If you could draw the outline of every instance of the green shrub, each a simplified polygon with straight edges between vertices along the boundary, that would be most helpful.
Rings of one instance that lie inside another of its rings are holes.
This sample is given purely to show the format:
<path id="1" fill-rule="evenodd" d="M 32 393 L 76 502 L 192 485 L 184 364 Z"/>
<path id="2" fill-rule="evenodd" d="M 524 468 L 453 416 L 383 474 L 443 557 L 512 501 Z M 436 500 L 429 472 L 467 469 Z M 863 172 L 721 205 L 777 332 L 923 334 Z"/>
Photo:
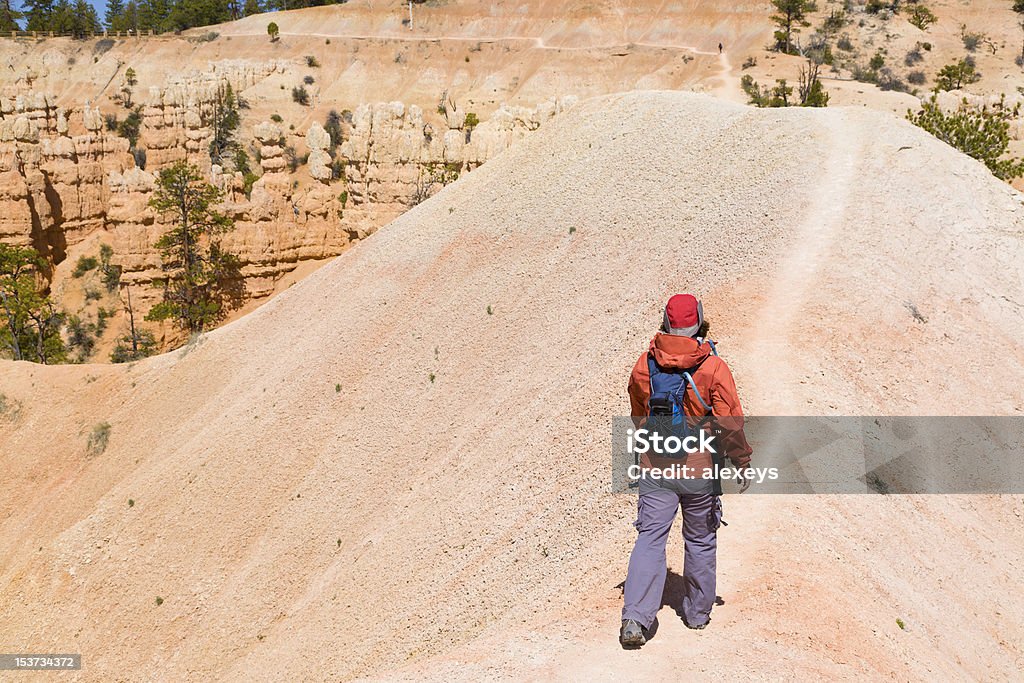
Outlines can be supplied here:
<path id="1" fill-rule="evenodd" d="M 935 24 L 938 20 L 937 16 L 923 4 L 918 3 L 910 6 L 908 14 L 908 20 L 912 25 L 925 32 L 931 25 Z"/>
<path id="2" fill-rule="evenodd" d="M 1024 161 L 1017 158 L 1004 158 L 1010 143 L 1010 123 L 1019 116 L 1020 106 L 1006 107 L 1004 95 L 996 106 L 970 109 L 965 98 L 956 112 L 945 114 L 938 105 L 937 94 L 933 94 L 929 100 L 923 103 L 922 109 L 916 113 L 908 110 L 907 119 L 953 147 L 984 163 L 995 176 L 1006 181 L 1024 175 Z"/>
<path id="3" fill-rule="evenodd" d="M 314 55 L 308 55 L 304 57 L 307 67 L 314 68 L 320 67 L 320 64 Z"/>
<path id="4" fill-rule="evenodd" d="M 152 355 L 156 350 L 156 341 L 152 333 L 144 330 L 136 330 L 134 338 L 129 334 L 120 338 L 116 344 L 110 356 L 110 362 L 116 364 L 136 361 Z"/>
<path id="5" fill-rule="evenodd" d="M 945 91 L 957 90 L 980 79 L 980 75 L 977 71 L 972 58 L 965 58 L 954 64 L 947 65 L 941 69 L 936 78 L 936 89 Z"/>
<path id="6" fill-rule="evenodd" d="M 130 149 L 134 150 L 138 141 L 142 121 L 141 116 L 141 108 L 136 108 L 122 121 L 117 125 L 117 134 L 121 137 L 128 139 L 130 145 Z"/>
<path id="7" fill-rule="evenodd" d="M 87 272 L 97 268 L 99 263 L 95 257 L 82 255 L 78 260 L 72 274 L 73 278 L 80 278 Z"/>
<path id="8" fill-rule="evenodd" d="M 292 87 L 292 100 L 297 103 L 304 106 L 308 106 L 310 102 L 309 93 L 303 85 Z"/>
<path id="9" fill-rule="evenodd" d="M 108 291 L 113 292 L 119 287 L 122 270 L 122 266 L 111 264 L 111 259 L 113 255 L 113 248 L 106 244 L 101 244 L 100 249 L 100 266 L 101 278 Z"/>

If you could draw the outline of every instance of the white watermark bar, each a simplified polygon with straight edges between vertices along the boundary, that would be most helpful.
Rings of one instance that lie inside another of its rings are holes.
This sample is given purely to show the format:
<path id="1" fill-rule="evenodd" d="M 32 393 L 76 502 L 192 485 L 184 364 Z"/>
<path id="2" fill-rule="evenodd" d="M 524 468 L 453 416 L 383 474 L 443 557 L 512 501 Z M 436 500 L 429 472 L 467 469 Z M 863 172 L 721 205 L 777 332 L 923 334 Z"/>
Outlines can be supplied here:
<path id="1" fill-rule="evenodd" d="M 632 492 L 650 485 L 697 491 L 715 485 L 722 494 L 741 490 L 740 475 L 751 480 L 747 493 L 815 494 L 1024 494 L 1024 416 L 926 417 L 881 416 L 777 417 L 748 416 L 739 421 L 735 418 L 710 419 L 699 425 L 685 428 L 655 419 L 639 426 L 629 417 L 613 418 L 612 431 L 611 491 Z M 753 451 L 749 469 L 736 467 L 730 458 L 729 447 L 745 441 Z M 740 429 L 744 440 L 735 438 Z"/>
<path id="2" fill-rule="evenodd" d="M 19 670 L 81 670 L 81 654 L 25 654 L 0 654 L 0 671 Z"/>

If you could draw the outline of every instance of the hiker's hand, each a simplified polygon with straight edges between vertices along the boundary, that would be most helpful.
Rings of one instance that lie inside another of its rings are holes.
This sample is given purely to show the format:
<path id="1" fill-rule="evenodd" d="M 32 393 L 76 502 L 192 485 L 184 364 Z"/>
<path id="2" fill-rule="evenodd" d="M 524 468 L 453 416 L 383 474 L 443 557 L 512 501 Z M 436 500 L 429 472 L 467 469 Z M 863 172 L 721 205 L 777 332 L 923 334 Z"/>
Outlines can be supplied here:
<path id="1" fill-rule="evenodd" d="M 737 476 L 740 488 L 738 493 L 744 493 L 750 486 L 752 482 L 754 474 L 753 470 L 748 465 L 738 472 Z"/>

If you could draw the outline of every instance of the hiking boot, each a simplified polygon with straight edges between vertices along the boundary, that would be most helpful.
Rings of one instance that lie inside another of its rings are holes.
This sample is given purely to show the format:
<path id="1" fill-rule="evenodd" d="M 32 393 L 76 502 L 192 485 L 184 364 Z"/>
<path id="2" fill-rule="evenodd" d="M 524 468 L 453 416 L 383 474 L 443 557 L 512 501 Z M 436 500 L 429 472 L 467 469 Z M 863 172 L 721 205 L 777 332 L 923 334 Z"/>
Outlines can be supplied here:
<path id="1" fill-rule="evenodd" d="M 692 630 L 701 630 L 707 627 L 710 622 L 710 618 L 702 624 L 692 625 L 684 618 L 683 619 L 684 624 L 688 628 Z"/>
<path id="2" fill-rule="evenodd" d="M 623 646 L 630 647 L 639 647 L 645 644 L 647 640 L 642 626 L 637 621 L 630 619 L 622 621 L 620 632 L 620 642 Z"/>

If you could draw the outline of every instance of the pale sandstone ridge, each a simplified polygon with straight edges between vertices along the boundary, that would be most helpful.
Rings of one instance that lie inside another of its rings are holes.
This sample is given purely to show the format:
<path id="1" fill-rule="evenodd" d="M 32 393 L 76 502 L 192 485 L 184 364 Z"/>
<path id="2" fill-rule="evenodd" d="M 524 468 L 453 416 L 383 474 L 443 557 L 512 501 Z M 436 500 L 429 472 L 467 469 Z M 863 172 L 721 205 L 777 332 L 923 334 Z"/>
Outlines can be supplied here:
<path id="1" fill-rule="evenodd" d="M 89 655 L 82 679 L 99 681 L 154 672 L 173 680 L 467 679 L 676 679 L 682 670 L 723 678 L 1014 679 L 1024 638 L 1024 509 L 1019 496 L 741 496 L 726 499 L 718 591 L 723 599 L 706 631 L 688 632 L 666 608 L 658 638 L 640 653 L 621 651 L 616 641 L 622 582 L 633 537 L 634 500 L 608 492 L 611 417 L 626 412 L 625 378 L 659 322 L 666 293 L 699 292 L 721 352 L 733 368 L 747 411 L 754 414 L 1020 414 L 1023 409 L 1024 197 L 975 162 L 898 118 L 861 109 L 753 110 L 683 93 L 644 92 L 586 100 L 256 310 L 173 353 L 126 366 L 44 367 L 23 363 L 0 364 L 0 467 L 6 475 L 0 512 L 0 633 L 26 651 L 57 649 Z M 88 436 L 109 422 L 109 443 L 103 453 L 87 454 Z M 679 573 L 682 548 L 674 532 L 668 561 Z"/>

